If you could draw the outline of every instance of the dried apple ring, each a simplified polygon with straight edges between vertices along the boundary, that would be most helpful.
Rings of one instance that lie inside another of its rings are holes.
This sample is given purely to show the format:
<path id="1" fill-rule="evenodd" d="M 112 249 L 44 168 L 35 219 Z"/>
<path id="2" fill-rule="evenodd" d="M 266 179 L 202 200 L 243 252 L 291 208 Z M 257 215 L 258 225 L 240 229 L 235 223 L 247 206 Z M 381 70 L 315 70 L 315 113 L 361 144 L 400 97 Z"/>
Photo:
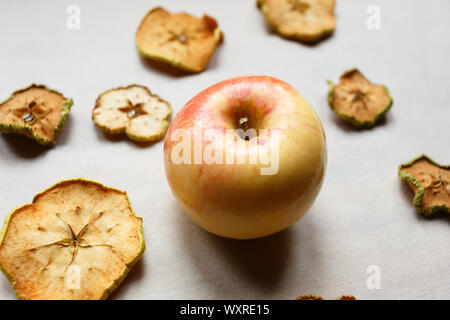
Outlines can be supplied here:
<path id="1" fill-rule="evenodd" d="M 110 188 L 93 181 L 80 179 L 62 181 L 34 197 L 33 202 L 17 208 L 8 215 L 0 235 L 0 267 L 11 283 L 18 297 L 23 299 L 50 300 L 64 300 L 68 299 L 87 300 L 104 299 L 119 285 L 143 253 L 145 246 L 142 230 L 142 219 L 135 215 L 125 192 Z"/>
<path id="2" fill-rule="evenodd" d="M 393 101 L 388 89 L 382 85 L 373 84 L 368 80 L 364 76 L 358 69 L 351 69 L 342 75 L 339 83 L 335 85 L 329 80 L 328 102 L 331 108 L 337 116 L 343 120 L 351 123 L 356 126 L 363 127 L 372 127 L 389 111 L 392 105 Z"/>
<path id="3" fill-rule="evenodd" d="M 418 212 L 427 217 L 439 212 L 450 213 L 450 165 L 440 165 L 435 162 L 425 155 L 422 155 L 417 158 L 400 166 L 398 171 L 399 177 L 407 182 L 415 194 L 413 203 Z"/>
<path id="4" fill-rule="evenodd" d="M 164 135 L 168 127 L 172 111 L 170 104 L 156 95 L 152 94 L 148 88 L 134 84 L 126 87 L 121 87 L 109 90 L 101 94 L 97 99 L 95 108 L 93 109 L 92 116 L 94 123 L 105 132 L 112 135 L 125 133 L 130 139 L 140 142 L 147 142 L 160 140 Z"/>
<path id="5" fill-rule="evenodd" d="M 334 14 L 335 0 L 257 0 L 258 6 L 262 11 L 268 24 L 279 33 L 283 37 L 295 39 L 306 42 L 316 42 L 330 35 L 335 30 L 335 19 Z"/>
<path id="6" fill-rule="evenodd" d="M 43 85 L 33 84 L 25 88 L 15 91 L 9 98 L 0 104 L 0 132 L 5 133 L 17 133 L 22 134 L 36 141 L 40 144 L 46 146 L 54 146 L 56 138 L 62 129 L 71 107 L 73 103 L 72 99 L 65 98 L 61 93 L 50 89 Z"/>
<path id="7" fill-rule="evenodd" d="M 160 7 L 156 7 L 145 16 L 137 30 L 136 35 L 136 42 L 139 53 L 144 57 L 152 60 L 161 61 L 168 63 L 174 67 L 185 71 L 194 72 L 200 72 L 205 69 L 218 44 L 222 41 L 223 35 L 218 26 L 216 20 L 209 16 L 205 15 L 200 19 L 184 12 L 173 14 Z"/>

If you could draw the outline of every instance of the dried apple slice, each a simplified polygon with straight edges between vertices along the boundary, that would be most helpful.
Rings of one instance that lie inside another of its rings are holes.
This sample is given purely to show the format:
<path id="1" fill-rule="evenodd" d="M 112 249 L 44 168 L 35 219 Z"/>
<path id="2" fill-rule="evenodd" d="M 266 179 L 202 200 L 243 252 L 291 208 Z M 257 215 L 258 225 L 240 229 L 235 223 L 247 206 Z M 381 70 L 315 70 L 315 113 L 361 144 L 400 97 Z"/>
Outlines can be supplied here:
<path id="1" fill-rule="evenodd" d="M 262 11 L 268 24 L 279 33 L 283 37 L 295 39 L 306 42 L 316 42 L 331 34 L 335 28 L 335 19 L 334 14 L 335 0 L 257 0 L 258 6 Z"/>
<path id="2" fill-rule="evenodd" d="M 156 141 L 161 139 L 164 135 L 168 127 L 172 111 L 170 104 L 158 96 L 151 93 L 149 89 L 143 86 L 134 84 L 126 87 L 121 87 L 109 90 L 101 94 L 97 99 L 95 108 L 93 109 L 92 116 L 94 123 L 101 129 L 109 134 L 121 134 L 125 133 L 129 138 L 135 141 L 142 142 Z"/>
<path id="3" fill-rule="evenodd" d="M 338 117 L 357 126 L 364 127 L 372 127 L 380 120 L 382 116 L 388 112 L 392 105 L 393 100 L 387 88 L 382 85 L 373 84 L 368 80 L 364 76 L 358 69 L 351 69 L 342 75 L 339 83 L 335 85 L 329 80 L 329 86 L 328 101 L 331 108 Z"/>
<path id="4" fill-rule="evenodd" d="M 450 213 L 450 165 L 440 165 L 435 162 L 425 155 L 422 155 L 417 158 L 407 163 L 400 166 L 398 171 L 399 177 L 407 182 L 415 194 L 413 203 L 418 212 L 426 216 L 430 216 L 438 212 Z"/>
<path id="5" fill-rule="evenodd" d="M 301 295 L 294 299 L 296 300 L 324 300 L 324 298 L 323 297 L 310 294 L 306 294 L 308 295 Z M 337 300 L 357 300 L 354 296 L 350 295 L 343 295 L 336 299 Z"/>
<path id="6" fill-rule="evenodd" d="M 296 300 L 325 300 L 322 297 L 310 294 L 306 295 L 304 295 L 298 296 L 298 297 L 294 299 Z"/>
<path id="7" fill-rule="evenodd" d="M 143 253 L 145 246 L 142 230 L 142 219 L 135 216 L 125 192 L 106 187 L 96 182 L 82 179 L 64 180 L 35 196 L 32 203 L 17 208 L 8 215 L 0 235 L 0 267 L 11 283 L 18 297 L 24 299 L 48 299 L 52 300 L 73 299 L 104 299 L 117 287 Z"/>
<path id="8" fill-rule="evenodd" d="M 201 18 L 198 18 L 184 12 L 180 13 L 172 14 L 160 7 L 156 7 L 145 16 L 137 30 L 136 35 L 136 42 L 139 53 L 144 57 L 152 60 L 161 61 L 168 63 L 176 68 L 191 72 L 200 72 L 205 69 L 215 49 L 222 40 L 223 36 L 215 19 L 206 15 Z"/>
<path id="9" fill-rule="evenodd" d="M 19 133 L 28 136 L 44 146 L 51 146 L 55 144 L 56 138 L 60 132 L 70 111 L 73 101 L 64 97 L 61 93 L 50 89 L 43 85 L 33 84 L 25 88 L 15 91 L 9 98 L 0 104 L 0 132 L 5 133 Z"/>

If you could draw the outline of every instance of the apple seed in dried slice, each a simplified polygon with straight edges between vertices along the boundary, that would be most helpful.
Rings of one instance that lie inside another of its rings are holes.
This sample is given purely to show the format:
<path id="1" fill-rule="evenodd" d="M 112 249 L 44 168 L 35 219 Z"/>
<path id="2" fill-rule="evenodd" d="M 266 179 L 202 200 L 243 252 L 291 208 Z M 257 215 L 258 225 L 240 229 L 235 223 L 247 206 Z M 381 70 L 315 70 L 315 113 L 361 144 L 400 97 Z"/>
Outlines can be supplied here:
<path id="1" fill-rule="evenodd" d="M 430 216 L 438 212 L 450 213 L 450 165 L 439 165 L 425 155 L 422 155 L 417 158 L 407 163 L 400 166 L 398 171 L 399 177 L 407 182 L 415 194 L 413 203 L 418 212 L 426 216 Z"/>
<path id="2" fill-rule="evenodd" d="M 93 181 L 81 179 L 74 179 L 60 182 L 35 196 L 32 203 L 21 206 L 10 213 L 7 217 L 0 236 L 0 267 L 11 283 L 18 297 L 23 299 L 44 300 L 64 300 L 68 299 L 87 300 L 104 299 L 117 287 L 143 253 L 145 246 L 142 230 L 142 219 L 135 215 L 125 192 L 110 188 Z"/>
<path id="3" fill-rule="evenodd" d="M 152 60 L 161 61 L 168 63 L 174 67 L 189 72 L 200 72 L 205 69 L 215 49 L 222 40 L 223 36 L 215 19 L 206 15 L 201 18 L 198 18 L 184 12 L 173 14 L 160 7 L 156 7 L 145 16 L 137 30 L 136 35 L 136 42 L 139 53 L 144 57 Z"/>
<path id="4" fill-rule="evenodd" d="M 339 83 L 335 85 L 329 80 L 328 102 L 331 108 L 338 117 L 355 125 L 361 127 L 372 127 L 380 120 L 382 116 L 388 112 L 392 105 L 393 100 L 387 88 L 382 85 L 373 84 L 368 80 L 364 76 L 358 69 L 351 69 L 342 75 Z"/>
<path id="5" fill-rule="evenodd" d="M 335 19 L 334 14 L 335 0 L 257 0 L 258 6 L 262 11 L 268 24 L 282 36 L 286 38 L 296 39 L 305 42 L 316 42 L 331 34 L 335 28 Z"/>
<path id="6" fill-rule="evenodd" d="M 147 142 L 160 140 L 164 135 L 168 127 L 172 111 L 170 104 L 158 96 L 151 93 L 149 89 L 143 86 L 134 84 L 126 87 L 121 87 L 109 90 L 101 94 L 97 99 L 95 108 L 93 109 L 92 116 L 94 123 L 105 132 L 109 134 L 121 134 L 125 133 L 130 139 L 140 142 Z"/>
<path id="7" fill-rule="evenodd" d="M 61 93 L 50 89 L 43 85 L 33 84 L 25 88 L 15 91 L 9 98 L 0 104 L 0 132 L 5 133 L 18 133 L 30 137 L 42 145 L 47 146 L 53 146 L 58 135 L 63 127 L 71 107 L 73 103 L 72 99 L 65 98 Z"/>

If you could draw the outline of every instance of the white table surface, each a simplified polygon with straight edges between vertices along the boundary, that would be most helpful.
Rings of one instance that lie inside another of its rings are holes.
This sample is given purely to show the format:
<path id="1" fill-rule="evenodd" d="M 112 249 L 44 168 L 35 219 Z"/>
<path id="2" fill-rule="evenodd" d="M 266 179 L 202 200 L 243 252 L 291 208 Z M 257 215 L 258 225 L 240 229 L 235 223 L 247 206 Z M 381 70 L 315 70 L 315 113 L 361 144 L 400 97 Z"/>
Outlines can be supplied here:
<path id="1" fill-rule="evenodd" d="M 54 149 L 44 149 L 25 138 L 9 135 L 0 137 L 0 220 L 16 206 L 30 202 L 33 195 L 64 178 L 87 177 L 127 191 L 137 214 L 143 217 L 147 250 L 126 281 L 110 298 L 117 299 L 290 299 L 300 294 L 313 293 L 332 300 L 343 294 L 352 294 L 361 299 L 450 299 L 450 221 L 448 217 L 425 219 L 416 214 L 412 204 L 412 193 L 397 177 L 397 166 L 424 152 L 444 165 L 450 161 L 450 76 L 449 57 L 450 2 L 445 0 L 420 1 L 400 0 L 339 0 L 336 8 L 337 28 L 333 36 L 313 47 L 285 40 L 268 31 L 264 20 L 253 0 L 213 1 L 209 0 L 177 1 L 32 1 L 16 0 L 0 2 L 0 98 L 7 98 L 11 92 L 34 82 L 46 84 L 75 99 L 72 111 Z M 329 157 L 326 177 L 322 191 L 310 211 L 302 220 L 283 232 L 260 240 L 238 241 L 219 238 L 202 230 L 185 216 L 172 195 L 165 178 L 162 154 L 163 142 L 148 146 L 139 146 L 125 139 L 110 140 L 92 124 L 91 112 L 98 94 L 113 87 L 135 83 L 144 84 L 171 103 L 175 114 L 193 96 L 210 85 L 231 77 L 254 74 L 272 75 L 289 82 L 312 104 L 322 120 L 327 136 Z M 199 75 L 178 76 L 155 70 L 141 60 L 135 48 L 134 33 L 142 18 L 153 6 L 160 4 L 172 11 L 186 11 L 198 15 L 208 13 L 217 19 L 225 34 L 225 41 L 215 53 L 207 70 Z M 369 79 L 389 86 L 395 102 L 385 122 L 372 130 L 357 131 L 338 121 L 327 105 L 327 78 L 336 82 L 343 71 L 354 66 L 359 67 Z M 81 30 L 68 30 L 66 8 L 73 3 L 81 8 Z M 368 30 L 366 7 L 378 4 L 381 10 L 381 30 Z M 369 265 L 377 265 L 381 272 L 381 289 L 369 290 L 366 284 Z M 0 299 L 14 299 L 15 295 L 5 277 L 0 276 Z"/>

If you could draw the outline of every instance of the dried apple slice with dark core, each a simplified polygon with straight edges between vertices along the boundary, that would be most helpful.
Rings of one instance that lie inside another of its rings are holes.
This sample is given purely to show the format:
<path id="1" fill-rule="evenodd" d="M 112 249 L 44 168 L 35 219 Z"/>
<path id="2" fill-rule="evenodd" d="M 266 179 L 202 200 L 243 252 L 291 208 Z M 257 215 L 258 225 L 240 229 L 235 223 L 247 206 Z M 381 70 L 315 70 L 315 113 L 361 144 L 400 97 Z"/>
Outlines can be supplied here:
<path id="1" fill-rule="evenodd" d="M 440 165 L 435 162 L 425 155 L 422 155 L 417 158 L 407 163 L 400 166 L 398 171 L 399 177 L 407 182 L 415 194 L 413 203 L 418 212 L 426 216 L 432 215 L 438 212 L 450 213 L 450 166 L 446 165 Z"/>
<path id="2" fill-rule="evenodd" d="M 106 187 L 94 181 L 77 179 L 63 181 L 35 196 L 32 203 L 18 208 L 7 216 L 0 238 L 0 267 L 12 284 L 18 297 L 24 299 L 49 299 L 53 300 L 72 299 L 102 299 L 107 297 L 119 284 L 142 254 L 145 248 L 142 230 L 142 219 L 135 216 L 125 192 Z"/>
<path id="3" fill-rule="evenodd" d="M 176 68 L 191 72 L 200 72 L 205 69 L 216 47 L 222 40 L 223 35 L 214 19 L 206 15 L 201 18 L 198 18 L 186 13 L 180 13 L 172 14 L 160 7 L 151 10 L 143 19 L 136 33 L 136 42 L 139 53 L 144 57 L 153 60 L 166 62 Z"/>
<path id="4" fill-rule="evenodd" d="M 330 85 L 328 97 L 328 101 L 331 108 L 338 117 L 357 126 L 366 127 L 370 127 L 374 125 L 380 120 L 382 116 L 388 112 L 392 105 L 393 101 L 387 88 L 382 85 L 373 84 L 368 80 L 364 76 L 358 69 L 351 69 L 342 75 L 339 83 L 335 85 L 329 80 Z"/>
<path id="5" fill-rule="evenodd" d="M 109 90 L 101 94 L 97 99 L 95 108 L 93 109 L 92 116 L 94 123 L 101 129 L 109 134 L 121 134 L 125 133 L 129 138 L 135 141 L 142 142 L 156 141 L 161 139 L 164 135 L 168 127 L 172 111 L 170 104 L 156 95 L 152 94 L 148 88 L 140 85 L 129 85 L 131 86 L 117 88 Z"/>
<path id="6" fill-rule="evenodd" d="M 291 38 L 306 42 L 315 42 L 331 34 L 335 28 L 335 21 L 334 14 L 335 0 L 258 0 L 257 3 L 263 13 L 268 24 L 272 27 L 282 36 L 287 38 Z"/>
<path id="7" fill-rule="evenodd" d="M 26 88 L 16 91 L 5 101 L 0 104 L 0 132 L 5 133 L 18 133 L 23 134 L 35 140 L 42 145 L 54 145 L 56 137 L 60 132 L 65 122 L 67 116 L 73 103 L 72 99 L 68 99 L 58 92 L 50 89 L 42 85 L 36 85 L 34 84 Z"/>

